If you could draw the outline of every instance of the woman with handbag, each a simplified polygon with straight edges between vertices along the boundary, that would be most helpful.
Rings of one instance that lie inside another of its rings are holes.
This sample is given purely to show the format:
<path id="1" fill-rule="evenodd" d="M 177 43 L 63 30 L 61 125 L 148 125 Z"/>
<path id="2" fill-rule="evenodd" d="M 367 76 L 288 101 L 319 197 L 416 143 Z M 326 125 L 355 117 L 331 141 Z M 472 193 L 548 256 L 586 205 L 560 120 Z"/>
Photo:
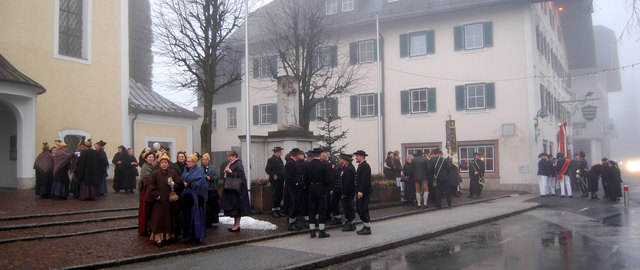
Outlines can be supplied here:
<path id="1" fill-rule="evenodd" d="M 227 153 L 227 157 L 229 162 L 224 171 L 225 177 L 221 202 L 221 206 L 226 216 L 234 217 L 234 225 L 228 229 L 231 232 L 240 232 L 240 221 L 241 217 L 249 214 L 251 210 L 249 202 L 247 181 L 242 163 L 238 158 L 238 153 L 232 150 Z"/>
<path id="2" fill-rule="evenodd" d="M 154 241 L 155 245 L 159 247 L 163 246 L 165 241 L 175 238 L 174 231 L 177 225 L 171 211 L 171 202 L 178 201 L 178 196 L 173 190 L 177 187 L 183 184 L 177 173 L 173 170 L 169 170 L 169 156 L 165 154 L 160 157 L 160 168 L 153 171 L 148 181 L 148 185 L 146 193 L 146 202 L 151 208 L 151 215 L 148 222 L 151 230 L 150 240 Z"/>
<path id="3" fill-rule="evenodd" d="M 196 155 L 191 155 L 186 158 L 185 167 L 181 178 L 185 188 L 182 193 L 182 198 L 189 201 L 184 204 L 186 209 L 183 209 L 183 217 L 182 236 L 190 239 L 191 243 L 195 245 L 200 243 L 200 239 L 204 239 L 206 236 L 205 221 L 205 210 L 207 198 L 207 187 L 205 175 L 202 169 L 197 166 L 198 159 Z"/>

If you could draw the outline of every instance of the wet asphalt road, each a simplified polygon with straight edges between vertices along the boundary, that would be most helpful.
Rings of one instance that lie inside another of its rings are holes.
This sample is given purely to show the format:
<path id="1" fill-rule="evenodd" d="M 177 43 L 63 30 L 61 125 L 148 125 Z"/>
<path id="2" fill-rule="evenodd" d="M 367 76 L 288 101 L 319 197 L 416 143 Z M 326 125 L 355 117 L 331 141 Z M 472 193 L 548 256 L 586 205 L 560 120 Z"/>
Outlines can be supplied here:
<path id="1" fill-rule="evenodd" d="M 329 267 L 328 269 L 520 269 L 640 269 L 640 259 L 637 255 L 640 248 L 640 177 L 636 176 L 624 179 L 630 183 L 630 207 L 625 208 L 622 202 L 596 201 L 578 197 L 572 199 L 555 197 L 532 199 L 542 204 L 542 208 L 502 220 L 372 255 Z M 419 226 L 419 224 L 407 224 L 407 226 Z"/>

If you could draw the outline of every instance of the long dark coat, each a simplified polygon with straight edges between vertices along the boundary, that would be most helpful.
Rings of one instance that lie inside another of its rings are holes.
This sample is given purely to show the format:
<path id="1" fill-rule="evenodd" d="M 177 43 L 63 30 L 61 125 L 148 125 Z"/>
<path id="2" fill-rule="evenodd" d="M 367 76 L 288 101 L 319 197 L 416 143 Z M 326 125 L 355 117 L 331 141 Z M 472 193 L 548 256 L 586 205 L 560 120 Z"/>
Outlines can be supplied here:
<path id="1" fill-rule="evenodd" d="M 234 217 L 243 216 L 250 214 L 251 209 L 250 205 L 249 200 L 247 181 L 244 169 L 241 160 L 237 159 L 234 163 L 229 166 L 229 169 L 233 172 L 224 174 L 226 178 L 231 177 L 238 178 L 242 178 L 244 183 L 240 187 L 240 192 L 230 191 L 223 190 L 221 201 L 221 207 L 224 211 L 225 215 Z"/>
<path id="2" fill-rule="evenodd" d="M 473 191 L 480 190 L 482 190 L 483 186 L 479 184 L 479 179 L 484 176 L 485 170 L 485 162 L 479 159 L 474 159 L 469 162 L 468 168 L 470 181 L 469 185 L 469 189 Z M 476 175 L 475 173 L 477 170 L 478 174 Z M 472 162 L 476 164 L 472 164 L 472 163 Z M 478 167 L 477 169 L 475 168 Z"/>
<path id="3" fill-rule="evenodd" d="M 352 199 L 356 192 L 355 179 L 356 181 L 356 170 L 354 166 L 350 161 L 342 170 L 341 172 L 342 176 L 342 192 L 343 196 L 345 196 Z"/>
<path id="4" fill-rule="evenodd" d="M 99 154 L 96 150 L 89 148 L 81 152 L 78 162 L 78 179 L 80 183 L 83 183 L 87 186 L 97 186 L 100 184 L 104 174 L 102 160 Z"/>
<path id="5" fill-rule="evenodd" d="M 372 191 L 371 174 L 371 168 L 369 164 L 365 160 L 358 164 L 358 167 L 356 171 L 356 188 L 357 192 L 360 192 L 364 194 L 371 194 L 373 190 Z"/>
<path id="6" fill-rule="evenodd" d="M 168 179 L 171 178 L 174 182 L 174 186 L 177 187 L 183 184 L 180 178 L 176 172 L 172 170 L 155 169 L 149 178 L 146 195 L 146 201 L 151 209 L 151 215 L 148 223 L 150 228 L 153 233 L 172 233 L 178 225 L 175 221 L 176 219 L 171 215 L 175 215 L 171 210 L 171 205 L 169 201 L 169 197 L 171 192 L 171 188 L 168 183 Z"/>
<path id="7" fill-rule="evenodd" d="M 611 198 L 615 198 L 622 197 L 621 183 L 622 183 L 621 177 L 621 173 L 619 168 L 612 166 L 611 166 L 607 168 L 606 173 L 607 175 L 605 179 L 606 179 L 607 183 L 607 194 Z"/>
<path id="8" fill-rule="evenodd" d="M 308 184 L 310 193 L 316 196 L 321 196 L 327 193 L 331 182 L 328 168 L 320 159 L 314 159 L 305 165 L 305 180 Z"/>

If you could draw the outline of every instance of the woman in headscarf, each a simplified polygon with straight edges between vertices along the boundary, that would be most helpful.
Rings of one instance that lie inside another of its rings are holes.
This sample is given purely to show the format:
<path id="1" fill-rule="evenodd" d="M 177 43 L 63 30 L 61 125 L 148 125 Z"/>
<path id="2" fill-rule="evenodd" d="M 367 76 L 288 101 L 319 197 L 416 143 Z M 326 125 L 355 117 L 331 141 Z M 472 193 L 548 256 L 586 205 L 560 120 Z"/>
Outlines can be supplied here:
<path id="1" fill-rule="evenodd" d="M 132 149 L 127 149 L 127 158 L 125 164 L 126 172 L 126 176 L 124 186 L 125 192 L 133 194 L 136 187 L 136 178 L 139 174 L 138 169 L 138 163 L 136 158 Z"/>
<path id="2" fill-rule="evenodd" d="M 149 178 L 153 171 L 153 167 L 154 167 L 156 163 L 154 154 L 148 151 L 143 158 L 145 162 L 141 169 L 139 185 L 138 191 L 140 192 L 139 201 L 138 231 L 140 235 L 145 236 L 149 236 L 149 229 L 148 224 L 150 213 L 149 208 L 146 203 L 145 198 L 148 185 Z"/>
<path id="3" fill-rule="evenodd" d="M 35 160 L 34 167 L 36 174 L 36 194 L 43 198 L 49 197 L 51 191 L 51 187 L 53 179 L 53 174 L 54 160 L 53 156 L 50 151 L 48 143 L 44 142 L 42 147 L 42 151 Z"/>
<path id="4" fill-rule="evenodd" d="M 176 186 L 183 185 L 179 175 L 173 170 L 169 170 L 169 157 L 166 155 L 161 155 L 159 169 L 154 170 L 148 180 L 148 185 L 146 193 L 146 202 L 151 208 L 151 215 L 148 223 L 151 230 L 150 240 L 154 241 L 155 245 L 159 247 L 163 246 L 165 242 L 175 237 L 174 231 L 177 226 L 171 208 L 171 204 L 170 197 L 172 192 Z"/>
<path id="5" fill-rule="evenodd" d="M 242 178 L 243 183 L 240 187 L 239 192 L 227 190 L 223 190 L 221 201 L 221 206 L 223 209 L 226 216 L 234 217 L 234 225 L 228 229 L 231 232 L 240 232 L 240 223 L 241 217 L 249 214 L 251 209 L 250 208 L 248 193 L 247 181 L 242 162 L 238 158 L 238 153 L 232 150 L 227 153 L 227 155 L 229 162 L 225 168 L 224 172 L 225 174 L 225 178 Z"/>
<path id="6" fill-rule="evenodd" d="M 53 176 L 54 178 L 51 189 L 51 197 L 58 199 L 66 199 L 69 195 L 69 186 L 70 180 L 69 173 L 72 155 L 67 152 L 67 144 L 61 141 L 57 140 L 55 142 L 58 147 L 54 155 L 54 159 Z"/>
<path id="7" fill-rule="evenodd" d="M 219 177 L 217 168 L 211 164 L 211 158 L 209 154 L 205 153 L 202 157 L 201 163 L 201 167 L 203 171 L 206 178 L 208 194 L 207 204 L 206 207 L 205 224 L 207 228 L 212 227 L 212 223 L 219 223 L 219 218 L 218 216 L 220 208 L 219 205 L 219 196 L 217 188 L 217 185 Z"/>
<path id="8" fill-rule="evenodd" d="M 607 182 L 606 186 L 608 190 L 607 194 L 610 201 L 617 201 L 622 195 L 622 191 L 621 184 L 622 182 L 621 177 L 621 173 L 617 163 L 615 161 L 609 160 L 607 164 L 608 167 L 606 171 L 607 176 L 605 178 Z"/>
<path id="9" fill-rule="evenodd" d="M 112 162 L 115 166 L 114 173 L 113 188 L 115 192 L 119 192 L 120 190 L 125 189 L 125 184 L 128 172 L 128 167 L 127 162 L 129 159 L 126 148 L 121 144 L 118 148 L 117 153 L 113 156 Z"/>
<path id="10" fill-rule="evenodd" d="M 198 159 L 196 155 L 191 155 L 186 158 L 185 168 L 181 178 L 185 188 L 182 193 L 182 197 L 184 201 L 182 229 L 182 237 L 190 239 L 192 244 L 199 244 L 201 239 L 206 238 L 205 217 L 205 212 L 207 197 L 207 185 L 205 175 L 202 169 L 197 166 Z"/>

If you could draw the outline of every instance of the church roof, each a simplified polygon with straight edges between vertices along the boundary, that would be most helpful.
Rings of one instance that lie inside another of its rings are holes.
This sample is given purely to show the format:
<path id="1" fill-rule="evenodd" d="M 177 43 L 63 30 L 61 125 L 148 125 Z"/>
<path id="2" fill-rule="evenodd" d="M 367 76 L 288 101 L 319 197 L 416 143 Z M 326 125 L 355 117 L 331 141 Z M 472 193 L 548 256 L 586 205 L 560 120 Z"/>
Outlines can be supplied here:
<path id="1" fill-rule="evenodd" d="M 200 117 L 199 115 L 176 104 L 163 97 L 159 94 L 147 88 L 146 87 L 130 78 L 129 110 L 134 113 L 144 113 L 191 119 L 196 119 Z"/>
<path id="2" fill-rule="evenodd" d="M 1 53 L 0 55 L 0 81 L 4 81 L 9 82 L 21 84 L 33 87 L 40 89 L 37 94 L 41 94 L 46 92 L 46 90 L 43 86 L 31 79 L 27 76 L 14 67 Z"/>

